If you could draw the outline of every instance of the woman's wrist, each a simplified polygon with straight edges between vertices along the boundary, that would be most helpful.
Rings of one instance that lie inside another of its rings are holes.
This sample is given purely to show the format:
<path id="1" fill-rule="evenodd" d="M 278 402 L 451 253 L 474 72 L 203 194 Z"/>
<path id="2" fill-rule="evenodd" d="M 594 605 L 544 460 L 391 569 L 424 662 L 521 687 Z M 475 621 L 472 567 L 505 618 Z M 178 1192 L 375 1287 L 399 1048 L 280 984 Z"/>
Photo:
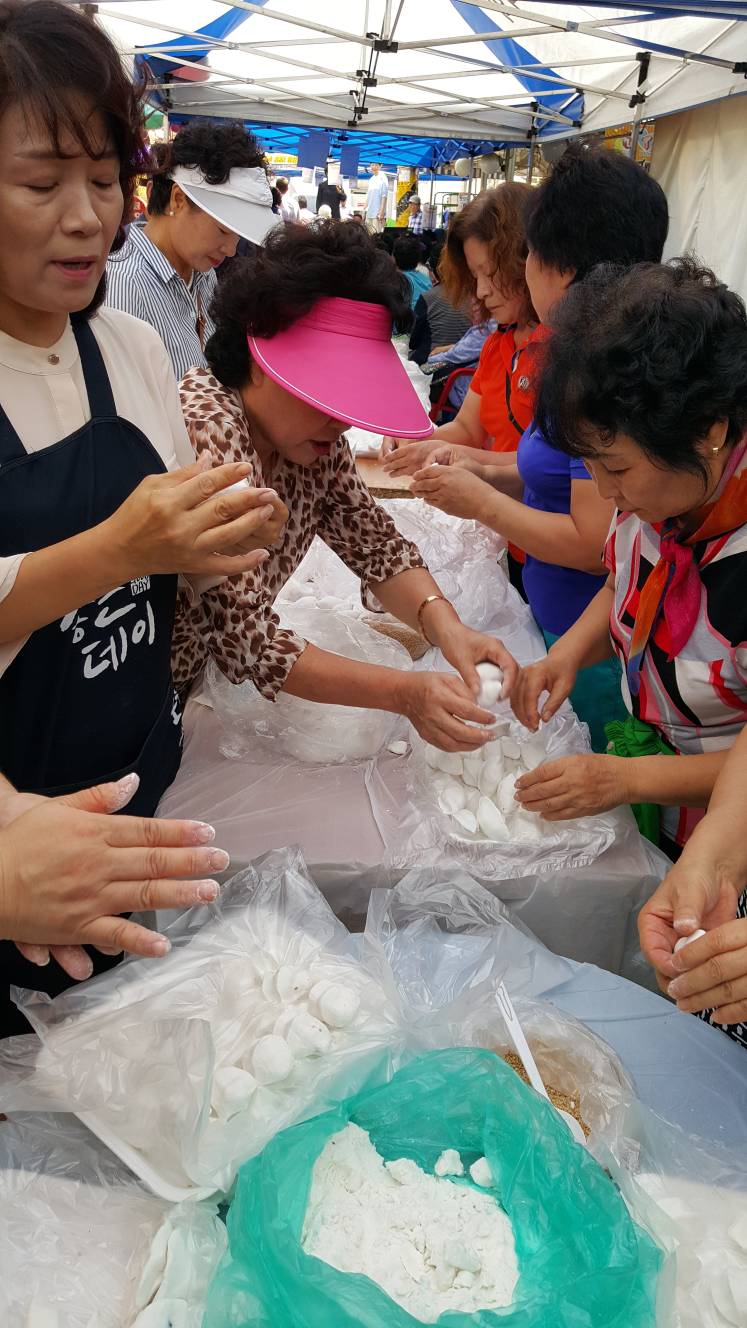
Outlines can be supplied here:
<path id="1" fill-rule="evenodd" d="M 451 603 L 443 597 L 438 597 L 424 603 L 419 613 L 419 624 L 431 645 L 443 650 L 443 644 L 454 630 L 462 626 L 459 616 Z"/>

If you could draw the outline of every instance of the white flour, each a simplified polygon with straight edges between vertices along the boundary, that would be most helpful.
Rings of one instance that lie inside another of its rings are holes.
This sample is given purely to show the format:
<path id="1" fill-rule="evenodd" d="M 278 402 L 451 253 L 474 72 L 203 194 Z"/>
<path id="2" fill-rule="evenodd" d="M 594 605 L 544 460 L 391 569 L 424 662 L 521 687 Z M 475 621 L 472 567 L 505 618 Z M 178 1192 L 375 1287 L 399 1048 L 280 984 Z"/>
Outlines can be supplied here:
<path id="1" fill-rule="evenodd" d="M 364 1274 L 381 1286 L 388 1296 L 421 1321 L 431 1323 L 447 1311 L 467 1313 L 510 1305 L 518 1276 L 512 1225 L 494 1196 L 424 1172 L 408 1158 L 384 1163 L 365 1131 L 351 1123 L 329 1140 L 315 1165 L 302 1238 L 304 1250 L 341 1271 Z"/>

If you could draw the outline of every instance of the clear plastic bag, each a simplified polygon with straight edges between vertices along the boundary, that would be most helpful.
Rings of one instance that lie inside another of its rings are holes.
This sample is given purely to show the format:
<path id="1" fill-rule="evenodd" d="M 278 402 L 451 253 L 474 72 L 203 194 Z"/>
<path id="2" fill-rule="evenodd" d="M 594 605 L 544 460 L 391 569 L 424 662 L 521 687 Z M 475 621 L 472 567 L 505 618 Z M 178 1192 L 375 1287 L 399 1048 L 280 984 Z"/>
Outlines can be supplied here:
<path id="1" fill-rule="evenodd" d="M 567 822 L 541 822 L 541 839 L 518 838 L 501 843 L 465 833 L 455 820 L 439 808 L 432 770 L 426 762 L 424 743 L 411 731 L 412 756 L 408 765 L 409 799 L 403 804 L 400 794 L 395 799 L 386 784 L 392 767 L 385 762 L 376 763 L 366 779 L 374 816 L 386 848 L 384 863 L 392 871 L 405 870 L 414 863 L 444 866 L 447 870 L 460 864 L 475 872 L 483 882 L 499 881 L 590 865 L 612 842 L 630 818 L 627 812 L 617 811 Z M 544 743 L 547 759 L 589 750 L 587 731 L 567 704 L 532 739 Z M 504 706 L 502 717 L 511 735 L 521 745 L 529 736 Z"/>
<path id="2" fill-rule="evenodd" d="M 5 1328 L 118 1328 L 131 1323 L 135 1305 L 135 1290 L 150 1244 L 166 1214 L 167 1205 L 146 1192 L 127 1169 L 73 1117 L 24 1114 L 0 1124 L 0 1209 L 2 1230 L 0 1292 L 0 1320 Z"/>
<path id="3" fill-rule="evenodd" d="M 501 1310 L 442 1314 L 438 1323 L 500 1328 L 655 1328 L 658 1272 L 663 1258 L 651 1238 L 634 1224 L 614 1184 L 585 1149 L 578 1146 L 553 1108 L 525 1086 L 500 1058 L 482 1049 L 458 1048 L 427 1053 L 399 1071 L 389 1083 L 353 1096 L 330 1112 L 281 1133 L 240 1172 L 228 1220 L 230 1252 L 209 1291 L 204 1328 L 224 1328 L 245 1321 L 262 1328 L 403 1328 L 420 1322 L 388 1298 L 379 1285 L 359 1274 L 344 1273 L 302 1251 L 301 1236 L 314 1163 L 329 1139 L 351 1121 L 365 1130 L 384 1159 L 411 1158 L 429 1174 L 444 1148 L 457 1148 L 465 1165 L 486 1156 L 503 1206 L 512 1222 L 520 1275 L 511 1305 Z"/>
<path id="4" fill-rule="evenodd" d="M 251 682 L 235 685 L 229 682 L 211 660 L 205 674 L 204 692 L 223 728 L 222 754 L 238 760 L 256 747 L 258 739 L 272 746 L 277 752 L 305 763 L 327 764 L 369 759 L 390 742 L 399 718 L 384 711 L 317 703 L 280 692 L 273 703 L 263 698 Z M 411 658 L 401 644 L 372 630 L 353 613 L 324 605 L 309 594 L 279 606 L 282 624 L 316 646 L 350 659 L 400 670 L 411 669 Z"/>
<path id="5" fill-rule="evenodd" d="M 281 849 L 239 874 L 226 886 L 219 905 L 190 910 L 167 929 L 173 950 L 159 963 L 133 959 L 51 1001 L 35 992 L 14 993 L 20 1006 L 43 1042 L 34 1055 L 9 1045 L 2 1061 L 6 1110 L 45 1107 L 74 1111 L 157 1195 L 174 1200 L 205 1197 L 230 1187 L 237 1166 L 285 1125 L 334 1099 L 339 1074 L 362 1085 L 384 1049 L 394 1057 L 402 1044 L 402 1028 L 376 977 L 360 963 L 354 942 L 310 880 L 299 854 Z M 309 1029 L 307 1006 L 322 981 L 334 985 L 337 995 L 318 1017 Z M 282 1037 L 292 1052 L 288 1071 L 288 1051 L 266 1039 Z M 306 1017 L 291 1029 L 289 1013 Z"/>

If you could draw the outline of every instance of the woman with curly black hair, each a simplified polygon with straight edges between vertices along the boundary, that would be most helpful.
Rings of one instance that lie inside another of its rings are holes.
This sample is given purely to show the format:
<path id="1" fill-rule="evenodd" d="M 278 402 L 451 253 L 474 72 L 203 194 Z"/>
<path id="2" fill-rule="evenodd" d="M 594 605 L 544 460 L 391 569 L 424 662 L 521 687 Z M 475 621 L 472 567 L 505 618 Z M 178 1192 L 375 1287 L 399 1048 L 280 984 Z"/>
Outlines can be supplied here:
<path id="1" fill-rule="evenodd" d="M 410 319 L 408 287 L 389 256 L 360 228 L 330 221 L 320 229 L 288 224 L 268 237 L 265 247 L 237 266 L 221 286 L 212 311 L 216 330 L 205 351 L 212 371 L 192 370 L 180 385 L 184 415 L 196 454 L 217 463 L 231 459 L 250 462 L 253 483 L 271 484 L 289 510 L 288 526 L 259 571 L 205 596 L 195 608 L 182 597 L 175 635 L 175 669 L 182 689 L 194 681 L 210 654 L 233 683 L 249 680 L 271 701 L 281 691 L 310 700 L 404 713 L 426 739 L 447 750 L 475 750 L 489 739 L 489 714 L 476 706 L 478 662 L 485 660 L 501 665 L 510 658 L 499 643 L 465 627 L 426 569 L 415 547 L 407 543 L 361 481 L 343 433 L 350 423 L 374 433 L 426 438 L 433 430 L 391 342 L 392 322 L 406 327 Z M 309 548 L 317 534 L 361 577 L 363 596 L 428 636 L 461 676 L 396 671 L 353 661 L 321 650 L 281 627 L 273 608 L 274 600 Z M 511 662 L 505 685 L 509 691 L 516 666 Z"/>
<path id="2" fill-rule="evenodd" d="M 214 330 L 209 311 L 217 287 L 216 268 L 235 255 L 240 238 L 260 244 L 276 221 L 279 205 L 268 182 L 265 156 L 257 140 L 238 123 L 186 125 L 172 142 L 162 146 L 154 156 L 145 227 L 134 226 L 123 249 L 111 258 L 107 266 L 107 303 L 154 326 L 167 348 L 177 379 L 193 366 L 205 366 L 204 346 Z"/>
<path id="3" fill-rule="evenodd" d="M 582 459 L 601 494 L 618 508 L 604 556 L 609 578 L 577 623 L 553 645 L 546 659 L 523 671 L 514 704 L 518 717 L 532 729 L 553 714 L 572 689 L 578 669 L 615 653 L 622 665 L 622 697 L 630 719 L 607 727 L 615 753 L 552 761 L 519 782 L 520 801 L 550 819 L 567 819 L 626 803 L 638 805 L 642 827 L 655 839 L 657 828 L 651 806 L 661 807 L 661 844 L 674 858 L 702 814 L 727 751 L 747 721 L 747 598 L 744 594 L 747 540 L 747 316 L 743 303 L 708 271 L 682 259 L 669 266 L 645 265 L 625 273 L 601 268 L 572 290 L 554 313 L 548 357 L 539 388 L 536 420 L 563 454 Z"/>

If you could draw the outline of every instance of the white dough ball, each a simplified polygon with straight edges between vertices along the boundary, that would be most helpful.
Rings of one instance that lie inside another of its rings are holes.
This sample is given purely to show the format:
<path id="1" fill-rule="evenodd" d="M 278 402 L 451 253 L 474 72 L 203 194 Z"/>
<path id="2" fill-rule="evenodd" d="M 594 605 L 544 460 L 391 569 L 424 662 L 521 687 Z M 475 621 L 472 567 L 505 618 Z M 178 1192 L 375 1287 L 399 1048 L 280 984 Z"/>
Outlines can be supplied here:
<path id="1" fill-rule="evenodd" d="M 517 740 L 508 733 L 500 739 L 504 758 L 517 761 L 521 756 L 521 749 Z"/>
<path id="2" fill-rule="evenodd" d="M 471 1177 L 474 1183 L 482 1188 L 491 1188 L 493 1185 L 493 1174 L 490 1165 L 485 1157 L 480 1157 L 470 1166 L 469 1171 Z"/>
<path id="3" fill-rule="evenodd" d="M 446 1149 L 439 1156 L 434 1167 L 434 1174 L 439 1177 L 453 1176 L 462 1176 L 464 1173 L 464 1166 L 459 1153 L 456 1149 Z"/>
<path id="4" fill-rule="evenodd" d="M 303 1011 L 295 1014 L 288 1029 L 287 1036 L 288 1045 L 295 1056 L 300 1059 L 306 1058 L 312 1055 L 323 1055 L 330 1049 L 332 1042 L 332 1036 L 328 1027 L 308 1012 Z"/>
<path id="5" fill-rule="evenodd" d="M 426 743 L 424 749 L 425 761 L 434 769 L 440 769 L 440 763 L 441 751 L 433 745 Z"/>
<path id="6" fill-rule="evenodd" d="M 484 764 L 480 777 L 478 786 L 481 793 L 488 798 L 493 798 L 504 773 L 502 760 L 493 757 Z"/>
<path id="7" fill-rule="evenodd" d="M 495 801 L 500 812 L 505 816 L 517 810 L 518 806 L 515 799 L 515 787 L 516 781 L 513 773 L 505 774 L 498 788 Z"/>
<path id="8" fill-rule="evenodd" d="M 702 929 L 697 929 L 693 933 L 678 940 L 674 947 L 674 953 L 678 952 L 688 945 L 688 944 L 701 938 L 707 933 Z"/>
<path id="9" fill-rule="evenodd" d="M 276 1034 L 268 1034 L 257 1041 L 252 1054 L 252 1065 L 254 1076 L 259 1084 L 268 1085 L 284 1081 L 291 1074 L 294 1064 L 294 1058 L 287 1042 Z"/>
<path id="10" fill-rule="evenodd" d="M 478 805 L 477 818 L 481 830 L 485 837 L 491 840 L 502 842 L 509 839 L 509 831 L 504 817 L 492 801 L 486 797 L 482 797 Z"/>
<path id="11" fill-rule="evenodd" d="M 285 1003 L 290 1003 L 302 1000 L 308 993 L 311 987 L 311 975 L 306 969 L 289 965 L 281 965 L 276 974 L 275 983 L 278 996 Z"/>
<path id="12" fill-rule="evenodd" d="M 346 1028 L 353 1022 L 360 1008 L 360 999 L 357 992 L 351 988 L 334 982 L 315 985 L 310 994 L 309 1005 L 313 1013 L 328 1026 L 335 1028 Z"/>
<path id="13" fill-rule="evenodd" d="M 463 767 L 463 757 L 458 753 L 451 753 L 440 750 L 438 768 L 445 773 L 454 776 L 461 778 Z"/>
<path id="14" fill-rule="evenodd" d="M 467 801 L 467 791 L 463 784 L 454 781 L 450 786 L 444 789 L 439 796 L 439 805 L 442 811 L 448 814 L 453 814 L 464 809 Z"/>
<path id="15" fill-rule="evenodd" d="M 457 821 L 462 828 L 471 834 L 476 834 L 478 829 L 478 825 L 476 813 L 465 808 L 453 814 L 453 819 Z"/>
<path id="16" fill-rule="evenodd" d="M 478 788 L 473 788 L 468 791 L 467 796 L 467 800 L 465 806 L 465 810 L 476 816 L 478 806 L 481 795 Z"/>
<path id="17" fill-rule="evenodd" d="M 234 1066 L 229 1066 L 215 1071 L 213 1078 L 211 1105 L 219 1119 L 226 1121 L 246 1108 L 257 1087 L 256 1079 L 246 1071 Z"/>
<path id="18" fill-rule="evenodd" d="M 474 755 L 470 754 L 464 757 L 462 777 L 464 783 L 470 787 L 477 788 L 483 763 L 482 760 L 482 753 Z"/>
<path id="19" fill-rule="evenodd" d="M 408 750 L 408 743 L 404 741 L 398 740 L 389 744 L 388 749 L 389 752 L 396 755 L 405 755 Z"/>
<path id="20" fill-rule="evenodd" d="M 503 682 L 503 672 L 500 667 L 488 661 L 482 661 L 476 667 L 476 671 L 482 682 Z"/>
<path id="21" fill-rule="evenodd" d="M 512 817 L 511 826 L 514 837 L 528 841 L 537 842 L 543 837 L 543 823 L 537 814 L 520 809 Z"/>
<path id="22" fill-rule="evenodd" d="M 534 769 L 538 766 L 546 759 L 547 753 L 545 746 L 537 736 L 527 741 L 521 743 L 521 762 L 528 771 Z"/>

